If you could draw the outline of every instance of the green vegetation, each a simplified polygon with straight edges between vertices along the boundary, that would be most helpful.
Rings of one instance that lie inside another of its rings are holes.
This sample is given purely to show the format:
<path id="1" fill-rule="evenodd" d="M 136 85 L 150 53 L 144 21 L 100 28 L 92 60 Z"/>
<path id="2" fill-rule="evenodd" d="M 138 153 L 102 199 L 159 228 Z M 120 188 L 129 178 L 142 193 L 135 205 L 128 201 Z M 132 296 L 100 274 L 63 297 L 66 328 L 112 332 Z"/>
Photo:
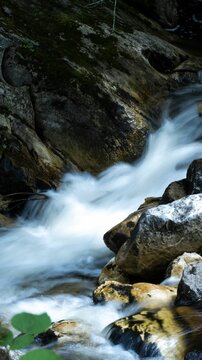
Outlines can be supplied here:
<path id="1" fill-rule="evenodd" d="M 25 349 L 32 345 L 36 336 L 41 333 L 47 331 L 51 324 L 51 320 L 49 316 L 45 313 L 40 315 L 35 315 L 28 313 L 21 313 L 16 315 L 11 319 L 11 323 L 13 327 L 21 333 L 18 337 L 14 337 L 12 332 L 4 326 L 0 325 L 0 345 L 9 349 L 14 350 Z M 53 352 L 49 350 L 43 349 L 36 349 L 31 351 L 20 357 L 21 360 L 61 360 L 61 358 Z"/>

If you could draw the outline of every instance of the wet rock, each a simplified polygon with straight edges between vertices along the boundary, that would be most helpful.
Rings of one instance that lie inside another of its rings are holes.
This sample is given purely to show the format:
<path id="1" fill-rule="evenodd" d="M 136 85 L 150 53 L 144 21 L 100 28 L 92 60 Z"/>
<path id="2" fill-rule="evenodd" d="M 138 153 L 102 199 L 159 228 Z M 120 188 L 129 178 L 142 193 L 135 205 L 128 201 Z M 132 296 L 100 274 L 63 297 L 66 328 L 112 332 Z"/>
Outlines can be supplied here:
<path id="1" fill-rule="evenodd" d="M 172 287 L 162 285 L 158 285 L 146 283 L 124 284 L 114 281 L 107 281 L 97 288 L 93 293 L 93 299 L 95 303 L 112 301 L 116 301 L 123 304 L 136 304 L 144 308 L 151 309 L 159 308 L 159 307 L 172 305 L 175 301 L 177 290 Z"/>
<path id="2" fill-rule="evenodd" d="M 180 280 L 182 276 L 184 270 L 187 266 L 195 263 L 202 262 L 202 258 L 199 254 L 195 253 L 187 253 L 185 252 L 174 260 L 169 265 L 166 271 L 166 278 L 173 277 L 177 278 Z"/>
<path id="3" fill-rule="evenodd" d="M 103 284 L 106 281 L 117 281 L 121 283 L 132 283 L 134 282 L 130 276 L 122 271 L 117 265 L 115 261 L 115 258 L 112 258 L 103 268 L 99 277 L 99 285 Z"/>
<path id="4" fill-rule="evenodd" d="M 167 27 L 175 27 L 178 23 L 179 19 L 178 8 L 178 4 L 177 0 L 158 0 L 152 1 L 146 0 L 140 1 L 142 0 L 137 0 L 134 5 L 139 5 L 140 9 L 147 14 L 156 18 L 162 24 Z"/>
<path id="5" fill-rule="evenodd" d="M 144 203 L 139 206 L 138 210 L 146 209 L 158 206 L 161 202 L 161 197 L 148 197 L 144 199 Z"/>
<path id="6" fill-rule="evenodd" d="M 115 226 L 106 233 L 104 235 L 104 241 L 107 247 L 114 252 L 117 253 L 123 244 L 131 237 L 131 233 L 135 228 L 142 214 L 148 209 L 156 206 L 159 205 L 160 199 L 161 198 L 155 198 L 149 197 L 151 198 L 146 198 L 144 204 L 140 205 L 139 209 L 136 211 L 132 213 L 124 220 Z"/>
<path id="7" fill-rule="evenodd" d="M 61 343 L 85 343 L 90 340 L 89 339 L 89 335 L 87 329 L 84 325 L 73 320 L 62 320 L 52 324 L 52 325 L 48 331 L 37 336 L 37 340 L 43 345 L 46 345 L 52 342 L 58 341 Z"/>
<path id="8" fill-rule="evenodd" d="M 9 227 L 13 225 L 14 225 L 14 219 L 12 219 L 0 213 L 0 228 L 3 227 Z"/>
<path id="9" fill-rule="evenodd" d="M 195 194 L 202 193 L 202 159 L 196 159 L 198 160 L 194 160 L 190 165 L 187 171 L 187 179 L 189 191 L 190 194 Z"/>
<path id="10" fill-rule="evenodd" d="M 175 360 L 184 360 L 185 353 L 193 348 L 197 349 L 201 347 L 200 340 L 202 332 L 201 321 L 201 313 L 189 307 L 178 307 L 174 308 L 165 308 L 155 311 L 144 311 L 116 321 L 107 327 L 105 330 L 106 337 L 115 344 L 122 344 L 123 347 L 128 350 L 134 350 L 141 357 L 149 357 L 153 358 L 159 356 L 163 356 L 163 358 Z"/>
<path id="11" fill-rule="evenodd" d="M 178 286 L 178 289 L 176 303 L 178 305 L 193 305 L 197 306 L 202 307 L 202 262 L 198 262 L 200 263 L 193 264 L 186 267 L 184 271 L 180 282 Z"/>
<path id="12" fill-rule="evenodd" d="M 13 193 L 27 191 L 35 191 L 39 188 L 44 189 L 55 186 L 58 182 L 58 179 L 62 172 L 63 166 L 61 159 L 50 150 L 41 140 L 37 135 L 34 130 L 30 128 L 17 118 L 10 115 L 9 116 L 0 114 L 0 138 L 1 142 L 0 147 L 0 172 L 1 178 L 0 189 L 0 193 L 3 194 Z"/>
<path id="13" fill-rule="evenodd" d="M 8 350 L 2 349 L 0 349 L 0 360 L 11 360 L 11 358 L 10 358 Z"/>
<path id="14" fill-rule="evenodd" d="M 21 87 L 27 85 L 31 85 L 32 81 L 32 75 L 31 73 L 25 65 L 23 65 L 23 58 L 21 58 L 16 48 L 11 46 L 5 49 L 4 55 L 2 63 L 2 74 L 4 79 L 7 83 L 8 84 L 14 87 Z"/>
<path id="15" fill-rule="evenodd" d="M 149 279 L 158 276 L 175 257 L 182 254 L 182 252 L 200 252 L 202 250 L 201 237 L 202 224 L 201 220 L 202 216 L 202 206 L 201 208 L 202 195 L 191 195 L 166 205 L 162 205 L 148 210 L 143 214 L 134 230 L 131 234 L 131 238 L 124 243 L 120 249 L 116 257 L 116 262 L 119 267 L 129 274 L 136 275 Z"/>
<path id="16" fill-rule="evenodd" d="M 187 353 L 184 360 L 202 360 L 202 352 L 196 351 L 191 352 Z"/>
<path id="17" fill-rule="evenodd" d="M 129 239 L 130 239 L 131 233 L 134 229 L 138 222 L 141 216 L 144 212 L 146 210 L 138 210 L 129 215 L 127 218 L 115 226 L 106 233 L 104 235 L 104 241 L 107 247 L 114 252 L 117 253 L 124 243 Z"/>
<path id="18" fill-rule="evenodd" d="M 4 181 L 4 193 L 10 192 L 16 187 L 18 191 L 57 186 L 61 174 L 68 170 L 77 169 L 98 173 L 118 161 L 133 161 L 141 155 L 149 133 L 160 121 L 162 104 L 171 90 L 179 88 L 179 80 L 172 77 L 173 72 L 185 61 L 191 58 L 190 72 L 197 72 L 195 65 L 199 58 L 186 52 L 176 45 L 178 38 L 162 29 L 159 24 L 143 15 L 126 2 L 122 2 L 116 24 L 116 31 L 112 32 L 110 19 L 112 11 L 111 2 L 105 2 L 101 12 L 96 5 L 93 10 L 81 2 L 75 3 L 71 0 L 54 0 L 51 7 L 41 0 L 28 2 L 21 0 L 10 2 L 3 1 L 0 10 L 1 23 L 0 38 L 0 113 L 9 124 L 11 115 L 21 126 L 21 137 L 14 126 L 7 125 L 0 137 L 0 173 L 3 178 L 9 178 L 9 185 Z M 160 1 L 153 2 L 144 1 L 144 7 L 164 24 L 172 26 L 175 22 L 176 1 Z M 37 138 L 43 153 L 48 151 L 50 158 L 46 167 L 35 147 Z M 27 139 L 23 141 L 22 134 L 30 132 L 28 145 Z M 23 158 L 19 160 L 19 153 L 23 154 Z"/>
<path id="19" fill-rule="evenodd" d="M 181 180 L 173 182 L 170 184 L 168 186 L 165 190 L 162 196 L 161 203 L 164 204 L 170 203 L 177 200 L 182 198 L 188 195 L 188 188 L 187 190 L 188 185 L 186 179 L 182 179 L 184 180 Z"/>

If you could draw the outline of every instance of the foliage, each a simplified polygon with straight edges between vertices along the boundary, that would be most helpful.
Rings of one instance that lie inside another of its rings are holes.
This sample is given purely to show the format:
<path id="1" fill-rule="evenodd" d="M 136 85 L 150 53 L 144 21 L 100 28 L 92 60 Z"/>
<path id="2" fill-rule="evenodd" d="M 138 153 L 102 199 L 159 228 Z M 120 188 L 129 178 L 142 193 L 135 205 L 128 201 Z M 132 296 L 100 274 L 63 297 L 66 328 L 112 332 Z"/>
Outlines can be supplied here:
<path id="1" fill-rule="evenodd" d="M 53 351 L 42 349 L 37 349 L 28 353 L 21 357 L 21 360 L 61 360 L 61 357 L 52 352 Z"/>
<path id="2" fill-rule="evenodd" d="M 25 349 L 33 343 L 35 336 L 45 331 L 49 328 L 51 324 L 51 320 L 49 316 L 45 313 L 40 315 L 36 315 L 24 312 L 16 315 L 11 319 L 11 323 L 13 327 L 17 330 L 21 332 L 21 334 L 14 338 L 13 333 L 8 329 L 0 324 L 0 346 L 8 347 L 12 350 Z M 31 351 L 20 357 L 20 360 L 61 360 L 61 357 L 55 354 L 53 351 L 44 349 L 36 349 Z"/>
<path id="3" fill-rule="evenodd" d="M 40 333 L 44 332 L 50 327 L 51 323 L 50 317 L 45 313 L 40 315 L 34 315 L 26 312 L 15 315 L 11 320 L 11 323 L 14 328 L 23 333 L 32 335 L 36 335 Z"/>

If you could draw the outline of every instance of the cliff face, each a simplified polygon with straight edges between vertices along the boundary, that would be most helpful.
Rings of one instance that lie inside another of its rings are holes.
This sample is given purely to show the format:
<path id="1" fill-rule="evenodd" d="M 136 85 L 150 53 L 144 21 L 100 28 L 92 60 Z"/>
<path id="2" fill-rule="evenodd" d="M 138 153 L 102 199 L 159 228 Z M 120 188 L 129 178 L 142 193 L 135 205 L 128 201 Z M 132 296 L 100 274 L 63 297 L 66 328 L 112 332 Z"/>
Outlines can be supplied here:
<path id="1" fill-rule="evenodd" d="M 147 17 L 150 10 L 146 1 L 143 15 L 141 7 L 135 8 L 133 2 L 118 1 L 115 30 L 112 32 L 113 5 L 106 0 L 95 6 L 90 2 L 82 1 L 50 0 L 46 2 L 39 0 L 2 0 L 0 7 L 0 60 L 1 64 L 0 77 L 0 193 L 5 194 L 18 191 L 29 191 L 56 186 L 63 172 L 72 169 L 86 170 L 97 173 L 117 161 L 132 161 L 141 155 L 148 132 L 159 124 L 162 104 L 169 93 L 180 86 L 197 81 L 197 73 L 202 67 L 200 53 L 192 40 L 179 39 L 179 35 L 163 30 L 162 23 L 166 28 L 167 24 L 163 19 L 169 17 L 175 23 L 178 18 L 178 7 L 171 12 L 171 1 L 164 2 L 168 8 L 164 8 L 164 16 L 157 11 L 157 7 L 151 11 L 152 20 Z M 161 25 L 154 21 L 159 19 Z"/>

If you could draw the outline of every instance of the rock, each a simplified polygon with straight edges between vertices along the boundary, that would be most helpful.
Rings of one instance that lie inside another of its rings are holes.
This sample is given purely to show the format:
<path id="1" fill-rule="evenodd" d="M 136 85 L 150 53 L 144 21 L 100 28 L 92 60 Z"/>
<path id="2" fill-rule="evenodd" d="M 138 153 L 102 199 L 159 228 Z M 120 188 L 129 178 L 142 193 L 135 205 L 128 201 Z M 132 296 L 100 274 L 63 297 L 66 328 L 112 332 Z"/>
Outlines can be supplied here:
<path id="1" fill-rule="evenodd" d="M 46 345 L 52 342 L 58 341 L 61 343 L 86 343 L 89 339 L 89 335 L 85 326 L 84 325 L 73 320 L 62 320 L 57 322 L 53 323 L 49 330 L 37 336 L 37 341 L 40 341 L 41 345 Z"/>
<path id="2" fill-rule="evenodd" d="M 196 351 L 191 352 L 187 353 L 184 360 L 202 360 L 202 352 Z"/>
<path id="3" fill-rule="evenodd" d="M 31 73 L 25 65 L 23 65 L 23 58 L 20 57 L 20 55 L 15 47 L 12 46 L 5 49 L 3 60 L 2 63 L 2 72 L 4 80 L 10 85 L 14 87 L 19 87 L 31 85 L 32 81 L 32 75 Z"/>
<path id="4" fill-rule="evenodd" d="M 0 349 L 0 360 L 11 360 L 11 359 L 9 355 L 9 351 L 5 349 Z"/>
<path id="5" fill-rule="evenodd" d="M 0 150 L 0 172 L 1 178 L 0 189 L 0 193 L 4 194 L 20 192 L 30 192 L 35 191 L 39 188 L 44 189 L 55 186 L 58 182 L 58 179 L 62 172 L 63 166 L 62 160 L 47 147 L 43 143 L 40 138 L 36 135 L 35 131 L 24 124 L 17 118 L 10 115 L 9 116 L 0 114 L 0 127 L 1 131 L 0 136 L 1 141 Z"/>
<path id="6" fill-rule="evenodd" d="M 177 278 L 180 280 L 182 276 L 184 269 L 189 265 L 195 263 L 202 262 L 202 258 L 199 254 L 195 253 L 187 253 L 185 252 L 170 263 L 166 271 L 166 278 L 173 277 Z"/>
<path id="7" fill-rule="evenodd" d="M 146 198 L 144 204 L 140 205 L 139 209 L 136 211 L 132 213 L 124 220 L 104 234 L 104 241 L 107 247 L 114 252 L 117 253 L 123 244 L 131 237 L 131 233 L 135 228 L 141 216 L 145 211 L 145 210 L 156 206 L 159 205 L 160 199 L 161 198 L 155 198 L 149 197 L 151 198 Z"/>
<path id="8" fill-rule="evenodd" d="M 93 299 L 95 303 L 112 301 L 116 301 L 125 304 L 136 304 L 144 308 L 149 309 L 153 309 L 174 304 L 175 299 L 177 291 L 175 288 L 162 285 L 158 285 L 146 283 L 124 284 L 114 281 L 107 281 L 97 288 L 93 293 Z"/>
<path id="9" fill-rule="evenodd" d="M 93 295 L 93 300 L 96 304 L 101 302 L 116 301 L 122 303 L 128 304 L 132 302 L 133 302 L 134 299 L 131 293 L 132 287 L 132 285 L 128 284 L 123 284 L 116 281 L 106 281 L 105 283 L 101 285 L 96 289 L 94 290 Z"/>
<path id="10" fill-rule="evenodd" d="M 180 282 L 178 286 L 177 296 L 176 303 L 178 305 L 188 305 L 186 306 L 192 305 L 202 307 L 202 262 L 200 262 L 195 264 L 189 265 L 187 266 L 184 271 Z"/>
<path id="11" fill-rule="evenodd" d="M 132 281 L 132 277 L 125 273 L 116 265 L 115 258 L 112 258 L 103 268 L 99 277 L 99 285 L 100 285 L 106 281 L 117 281 L 121 283 L 131 283 Z"/>
<path id="12" fill-rule="evenodd" d="M 14 220 L 0 213 L 0 228 L 3 227 L 9 227 L 13 225 L 14 225 Z"/>
<path id="13" fill-rule="evenodd" d="M 132 230 L 135 228 L 141 216 L 144 212 L 146 210 L 142 209 L 144 210 L 139 210 L 134 212 L 127 217 L 127 218 L 115 226 L 106 233 L 104 235 L 104 241 L 107 247 L 115 253 L 117 253 L 124 243 L 130 238 Z"/>
<path id="14" fill-rule="evenodd" d="M 198 115 L 201 116 L 202 116 L 202 102 L 199 102 L 198 105 Z"/>
<path id="15" fill-rule="evenodd" d="M 141 358 L 148 357 L 154 358 L 155 357 L 162 356 L 170 360 L 184 360 L 184 356 L 186 352 L 190 351 L 194 348 L 196 349 L 201 348 L 201 336 L 202 332 L 201 325 L 201 313 L 190 307 L 177 307 L 175 308 L 163 308 L 156 311 L 143 311 L 134 315 L 129 316 L 116 321 L 107 327 L 104 331 L 108 339 L 112 341 L 115 345 L 120 344 L 127 350 L 134 350 Z"/>
<path id="16" fill-rule="evenodd" d="M 188 188 L 187 190 L 188 185 L 186 179 L 182 179 L 184 180 L 181 180 L 173 182 L 170 184 L 168 186 L 165 190 L 162 196 L 161 203 L 161 204 L 165 204 L 170 203 L 177 200 L 182 198 L 188 195 Z"/>
<path id="17" fill-rule="evenodd" d="M 194 160 L 190 165 L 187 171 L 187 180 L 190 194 L 195 194 L 202 193 L 202 159 L 196 159 L 198 160 Z"/>
<path id="18" fill-rule="evenodd" d="M 139 6 L 142 11 L 150 16 L 157 18 L 160 23 L 167 27 L 175 27 L 178 23 L 179 19 L 178 8 L 178 4 L 177 0 L 157 0 L 150 2 L 152 1 L 146 0 L 136 0 L 134 5 Z"/>
<path id="19" fill-rule="evenodd" d="M 101 10 L 98 5 L 93 8 L 71 0 L 53 0 L 53 7 L 41 0 L 3 1 L 0 10 L 1 23 L 0 34 L 0 113 L 4 127 L 0 137 L 0 174 L 3 179 L 2 193 L 8 193 L 15 188 L 19 191 L 34 191 L 39 188 L 56 187 L 62 173 L 69 170 L 78 169 L 98 173 L 118 161 L 133 161 L 141 155 L 149 134 L 160 122 L 162 105 L 170 92 L 181 85 L 182 69 L 173 77 L 174 72 L 186 61 L 190 60 L 189 72 L 196 76 L 200 68 L 198 64 L 199 57 L 192 53 L 188 45 L 187 52 L 183 50 L 178 36 L 166 31 L 156 22 L 144 16 L 125 1 L 121 3 L 116 23 L 116 31 L 112 32 L 111 25 L 113 19 L 111 2 L 105 2 Z M 165 25 L 172 26 L 175 22 L 176 0 L 163 1 L 155 0 L 154 4 L 145 0 L 144 5 L 150 17 L 151 13 Z M 27 134 L 24 142 L 22 134 Z M 5 179 L 10 179 L 7 185 Z M 23 154 L 20 160 L 19 154 Z"/>
<path id="20" fill-rule="evenodd" d="M 161 202 L 161 197 L 148 197 L 144 199 L 144 203 L 139 206 L 138 210 L 146 209 L 158 206 Z"/>
<path id="21" fill-rule="evenodd" d="M 202 224 L 201 220 L 202 216 L 202 206 L 201 208 L 202 194 L 191 195 L 166 205 L 162 205 L 147 210 L 142 216 L 134 230 L 131 234 L 131 238 L 125 242 L 119 251 L 116 257 L 116 263 L 123 271 L 133 275 L 137 275 L 149 279 L 157 276 L 165 271 L 167 265 L 177 256 L 182 254 L 182 252 L 200 252 L 202 248 L 201 238 Z"/>

